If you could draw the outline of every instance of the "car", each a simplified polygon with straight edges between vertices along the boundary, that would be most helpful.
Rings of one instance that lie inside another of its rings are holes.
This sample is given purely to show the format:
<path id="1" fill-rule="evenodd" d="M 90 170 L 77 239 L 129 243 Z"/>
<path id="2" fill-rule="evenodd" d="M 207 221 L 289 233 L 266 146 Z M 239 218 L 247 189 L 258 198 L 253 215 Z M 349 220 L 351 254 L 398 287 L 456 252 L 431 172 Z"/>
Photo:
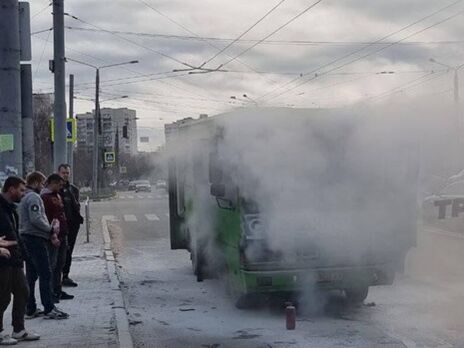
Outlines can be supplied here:
<path id="1" fill-rule="evenodd" d="M 135 191 L 138 192 L 151 192 L 151 186 L 149 182 L 150 181 L 144 180 L 140 180 L 136 185 Z"/>
<path id="2" fill-rule="evenodd" d="M 135 180 L 137 181 L 130 181 L 128 184 L 128 189 L 129 191 L 133 191 L 136 190 L 136 185 L 137 185 L 139 181 Z"/>

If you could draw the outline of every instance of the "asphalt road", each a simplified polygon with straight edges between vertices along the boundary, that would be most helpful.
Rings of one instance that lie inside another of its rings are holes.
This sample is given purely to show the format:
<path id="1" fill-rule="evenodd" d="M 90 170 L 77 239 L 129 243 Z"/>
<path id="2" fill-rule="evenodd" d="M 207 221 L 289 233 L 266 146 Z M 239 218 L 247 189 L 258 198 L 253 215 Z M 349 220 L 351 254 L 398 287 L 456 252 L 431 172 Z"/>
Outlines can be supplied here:
<path id="1" fill-rule="evenodd" d="M 285 330 L 285 316 L 283 310 L 272 304 L 249 310 L 237 310 L 227 295 L 221 280 L 208 280 L 197 284 L 192 273 L 189 255 L 186 251 L 171 251 L 169 243 L 167 194 L 161 190 L 151 193 L 120 193 L 118 199 L 92 204 L 93 213 L 111 219 L 110 229 L 121 272 L 134 343 L 138 347 L 204 347 L 208 348 L 305 347 L 464 347 L 464 280 L 461 273 L 453 272 L 446 276 L 446 270 L 439 269 L 440 277 L 432 278 L 398 275 L 394 286 L 372 287 L 364 306 L 349 307 L 341 294 L 335 293 L 315 300 L 308 294 L 313 303 L 298 311 L 296 331 Z M 421 269 L 421 265 L 432 258 L 416 249 L 411 252 L 411 269 Z M 459 243 L 464 244 L 463 240 L 446 242 L 459 250 Z"/>

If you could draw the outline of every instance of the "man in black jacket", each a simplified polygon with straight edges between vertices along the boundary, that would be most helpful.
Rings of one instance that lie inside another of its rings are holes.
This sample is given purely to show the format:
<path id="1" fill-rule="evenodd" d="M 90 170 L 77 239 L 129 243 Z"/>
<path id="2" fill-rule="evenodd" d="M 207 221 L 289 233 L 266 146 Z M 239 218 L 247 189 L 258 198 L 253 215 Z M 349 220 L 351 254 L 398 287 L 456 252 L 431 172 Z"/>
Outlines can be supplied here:
<path id="1" fill-rule="evenodd" d="M 65 264 L 63 268 L 63 275 L 62 286 L 76 287 L 78 284 L 72 280 L 69 276 L 72 260 L 72 255 L 76 241 L 80 226 L 83 222 L 83 218 L 80 213 L 79 193 L 79 189 L 69 182 L 70 172 L 70 164 L 61 164 L 58 168 L 58 172 L 65 182 L 61 191 L 60 192 L 64 205 L 68 228 L 68 249 Z"/>
<path id="2" fill-rule="evenodd" d="M 19 219 L 16 210 L 16 203 L 20 202 L 25 193 L 25 183 L 21 178 L 15 177 L 10 177 L 5 181 L 0 198 L 0 237 L 5 237 L 4 240 L 17 242 L 7 248 L 11 257 L 7 258 L 0 258 L 0 345 L 10 345 L 15 344 L 20 340 L 38 340 L 40 336 L 27 332 L 24 326 L 24 320 L 27 298 L 28 300 L 28 287 L 23 269 L 23 265 L 24 257 L 20 239 L 18 233 L 18 223 Z M 9 304 L 11 299 L 11 293 L 13 296 L 12 317 L 13 333 L 11 337 L 3 332 L 3 315 Z"/>

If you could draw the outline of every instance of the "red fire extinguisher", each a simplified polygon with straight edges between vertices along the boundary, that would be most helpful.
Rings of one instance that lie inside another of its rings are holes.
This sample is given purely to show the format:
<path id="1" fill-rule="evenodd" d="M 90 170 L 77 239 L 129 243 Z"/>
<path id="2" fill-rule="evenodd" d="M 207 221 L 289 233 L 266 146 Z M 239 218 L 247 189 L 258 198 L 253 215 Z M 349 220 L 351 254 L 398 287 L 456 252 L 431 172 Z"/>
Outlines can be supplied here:
<path id="1" fill-rule="evenodd" d="M 296 310 L 294 306 L 290 303 L 287 303 L 286 310 L 286 329 L 289 330 L 294 330 L 296 326 Z"/>

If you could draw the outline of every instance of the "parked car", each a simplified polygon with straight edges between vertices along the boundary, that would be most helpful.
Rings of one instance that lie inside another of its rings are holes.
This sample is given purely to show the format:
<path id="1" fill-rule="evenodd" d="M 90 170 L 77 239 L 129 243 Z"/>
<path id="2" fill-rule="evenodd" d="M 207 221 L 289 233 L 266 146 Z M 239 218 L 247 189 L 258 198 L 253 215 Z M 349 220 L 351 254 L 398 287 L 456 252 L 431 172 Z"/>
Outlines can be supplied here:
<path id="1" fill-rule="evenodd" d="M 150 181 L 144 180 L 140 180 L 136 185 L 135 191 L 138 192 L 151 192 L 151 186 L 149 182 Z"/>
<path id="2" fill-rule="evenodd" d="M 136 190 L 136 186 L 139 181 L 135 180 L 137 181 L 130 181 L 128 184 L 128 189 L 129 191 L 133 191 Z"/>

